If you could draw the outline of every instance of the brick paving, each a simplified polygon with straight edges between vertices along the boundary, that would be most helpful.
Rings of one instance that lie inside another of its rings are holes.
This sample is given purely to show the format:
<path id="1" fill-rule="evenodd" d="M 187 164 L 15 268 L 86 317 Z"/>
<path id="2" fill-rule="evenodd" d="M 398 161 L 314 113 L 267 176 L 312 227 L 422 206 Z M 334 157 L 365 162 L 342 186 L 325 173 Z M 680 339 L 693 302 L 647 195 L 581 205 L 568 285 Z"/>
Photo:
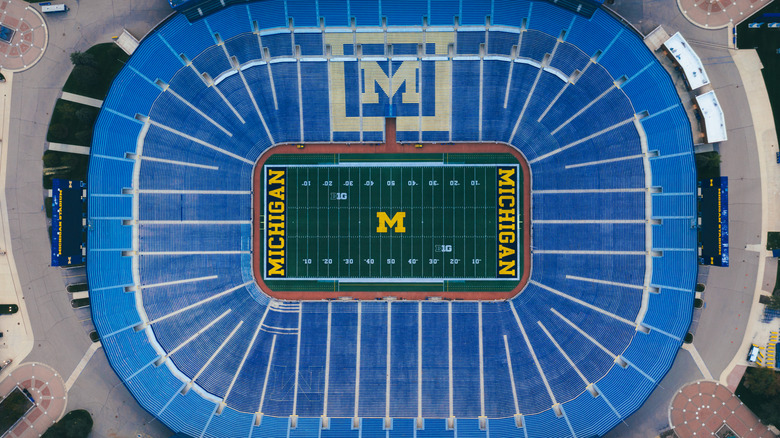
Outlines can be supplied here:
<path id="1" fill-rule="evenodd" d="M 16 368 L 4 379 L 0 383 L 0 393 L 4 396 L 10 393 L 16 386 L 27 389 L 36 403 L 35 407 L 3 438 L 26 438 L 39 437 L 55 422 L 64 415 L 67 402 L 65 384 L 61 376 L 53 368 L 41 363 L 25 363 Z"/>
<path id="2" fill-rule="evenodd" d="M 715 436 L 716 432 L 725 424 L 741 438 L 777 438 L 765 424 L 764 426 L 751 410 L 745 406 L 733 392 L 724 386 L 712 381 L 700 381 L 685 386 L 679 390 L 672 401 L 669 410 L 670 425 L 679 438 Z"/>
<path id="3" fill-rule="evenodd" d="M 28 68 L 35 64 L 42 56 L 48 42 L 48 32 L 43 18 L 40 13 L 29 4 L 21 0 L 0 0 L 0 24 L 15 31 L 10 43 L 0 40 L 0 69 L 12 71 L 20 71 Z"/>
<path id="4" fill-rule="evenodd" d="M 721 28 L 726 26 L 730 23 L 736 25 L 751 15 L 756 11 L 771 2 L 771 0 L 677 0 L 678 6 L 685 17 L 694 24 L 701 27 L 711 29 Z"/>

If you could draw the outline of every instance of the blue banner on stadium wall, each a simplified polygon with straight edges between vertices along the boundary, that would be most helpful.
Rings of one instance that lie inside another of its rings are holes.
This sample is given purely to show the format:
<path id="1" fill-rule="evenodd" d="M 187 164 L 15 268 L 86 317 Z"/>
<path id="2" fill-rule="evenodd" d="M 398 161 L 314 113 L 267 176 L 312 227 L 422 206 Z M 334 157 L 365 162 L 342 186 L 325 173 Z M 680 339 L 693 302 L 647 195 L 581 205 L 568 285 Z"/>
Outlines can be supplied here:
<path id="1" fill-rule="evenodd" d="M 701 216 L 700 259 L 701 264 L 728 267 L 729 263 L 728 210 L 728 177 L 722 177 L 701 181 L 701 199 L 700 212 Z"/>
<path id="2" fill-rule="evenodd" d="M 52 200 L 52 251 L 51 266 L 64 266 L 83 263 L 84 259 L 82 253 L 83 231 L 82 220 L 83 216 L 82 187 L 82 182 L 60 179 L 53 179 Z"/>

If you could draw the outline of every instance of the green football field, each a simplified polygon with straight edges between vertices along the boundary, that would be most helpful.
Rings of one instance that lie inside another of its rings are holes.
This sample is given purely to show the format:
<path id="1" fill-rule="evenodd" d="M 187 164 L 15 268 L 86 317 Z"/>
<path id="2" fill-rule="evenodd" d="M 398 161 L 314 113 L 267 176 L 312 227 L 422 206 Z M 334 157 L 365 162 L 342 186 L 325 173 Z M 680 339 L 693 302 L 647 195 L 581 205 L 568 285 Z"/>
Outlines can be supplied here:
<path id="1" fill-rule="evenodd" d="M 460 156 L 438 154 L 411 159 L 407 156 L 337 155 L 307 157 L 303 155 L 273 156 L 263 167 L 264 201 L 262 228 L 265 256 L 264 279 L 269 280 L 325 280 L 391 283 L 395 281 L 436 282 L 448 280 L 518 280 L 522 275 L 522 176 L 516 160 L 509 154 Z"/>

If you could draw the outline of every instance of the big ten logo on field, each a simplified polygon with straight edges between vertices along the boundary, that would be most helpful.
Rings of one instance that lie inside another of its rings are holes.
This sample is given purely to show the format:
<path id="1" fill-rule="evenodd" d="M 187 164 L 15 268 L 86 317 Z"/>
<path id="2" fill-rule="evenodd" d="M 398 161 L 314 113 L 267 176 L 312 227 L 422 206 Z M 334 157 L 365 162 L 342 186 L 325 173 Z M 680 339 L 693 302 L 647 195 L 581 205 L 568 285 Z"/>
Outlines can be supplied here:
<path id="1" fill-rule="evenodd" d="M 325 41 L 331 48 L 329 67 L 331 95 L 330 106 L 334 132 L 383 131 L 385 116 L 396 116 L 397 131 L 449 131 L 451 123 L 451 62 L 447 58 L 449 45 L 454 44 L 455 32 L 426 32 L 370 33 L 325 33 Z M 392 47 L 393 56 L 388 58 L 385 50 L 388 45 Z M 358 45 L 361 56 L 356 55 Z"/>
<path id="2" fill-rule="evenodd" d="M 286 221 L 285 185 L 286 167 L 267 167 L 265 183 L 266 191 L 265 199 L 266 203 L 265 229 L 266 239 L 266 278 L 278 278 L 285 277 L 285 242 L 286 232 L 285 227 Z"/>
<path id="3" fill-rule="evenodd" d="M 404 220 L 406 213 L 404 212 L 396 212 L 391 219 L 388 214 L 384 212 L 377 212 L 378 223 L 377 232 L 380 233 L 388 233 L 388 228 L 393 228 L 394 232 L 399 233 L 405 233 Z"/>
<path id="4" fill-rule="evenodd" d="M 498 238 L 497 255 L 497 278 L 516 278 L 518 273 L 517 265 L 518 261 L 519 241 L 517 234 L 518 221 L 517 216 L 518 207 L 517 196 L 518 168 L 514 166 L 498 166 L 497 171 L 497 234 Z"/>

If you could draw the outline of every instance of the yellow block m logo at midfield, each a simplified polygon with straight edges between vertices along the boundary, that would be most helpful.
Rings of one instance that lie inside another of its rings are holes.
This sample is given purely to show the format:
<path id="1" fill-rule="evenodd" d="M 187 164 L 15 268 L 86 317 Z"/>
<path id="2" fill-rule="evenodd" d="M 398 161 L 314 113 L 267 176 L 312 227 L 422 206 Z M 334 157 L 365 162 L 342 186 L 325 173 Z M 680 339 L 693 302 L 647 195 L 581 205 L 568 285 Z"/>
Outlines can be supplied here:
<path id="1" fill-rule="evenodd" d="M 386 212 L 377 212 L 377 217 L 379 221 L 379 225 L 377 228 L 377 233 L 384 233 L 388 232 L 388 227 L 394 228 L 395 233 L 404 233 L 406 230 L 403 224 L 403 220 L 405 217 L 405 212 L 401 212 L 395 213 L 391 219 Z"/>

